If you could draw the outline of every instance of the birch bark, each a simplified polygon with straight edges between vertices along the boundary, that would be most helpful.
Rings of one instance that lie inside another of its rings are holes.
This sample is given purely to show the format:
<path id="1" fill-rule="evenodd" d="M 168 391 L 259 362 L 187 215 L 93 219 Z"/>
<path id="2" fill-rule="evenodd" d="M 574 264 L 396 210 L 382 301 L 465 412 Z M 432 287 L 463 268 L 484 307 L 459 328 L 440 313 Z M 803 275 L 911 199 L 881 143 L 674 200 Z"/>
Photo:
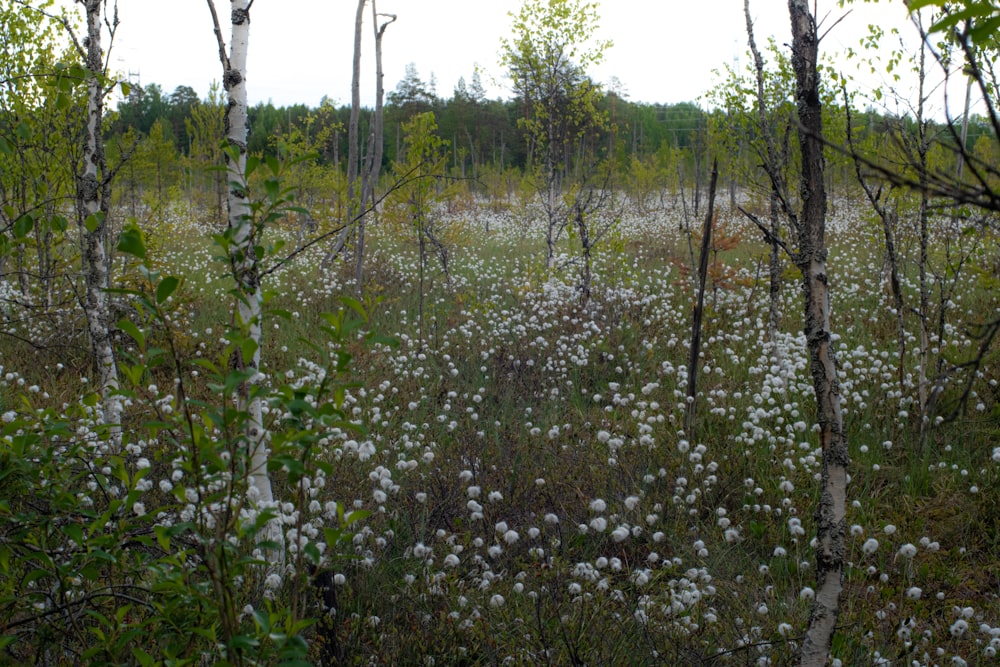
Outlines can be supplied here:
<path id="1" fill-rule="evenodd" d="M 247 414 L 245 434 L 249 466 L 248 475 L 249 493 L 259 509 L 274 507 L 274 495 L 267 469 L 268 457 L 268 437 L 263 424 L 261 399 L 254 390 L 260 382 L 263 296 L 255 246 L 255 227 L 245 182 L 247 143 L 247 110 L 246 67 L 250 22 L 249 8 L 254 0 L 231 0 L 231 37 L 228 57 L 218 17 L 212 0 L 207 0 L 212 15 L 223 71 L 223 86 L 228 98 L 224 121 L 226 140 L 232 150 L 226 152 L 226 169 L 229 188 L 227 195 L 228 211 L 228 228 L 231 235 L 230 261 L 237 288 L 237 315 L 255 344 L 251 359 L 241 359 L 245 369 L 253 372 L 240 395 L 241 407 Z M 284 560 L 284 544 L 280 521 L 272 518 L 265 528 L 263 539 L 277 545 L 269 556 L 272 563 L 280 567 Z"/>
<path id="2" fill-rule="evenodd" d="M 825 230 L 826 196 L 824 180 L 823 132 L 817 61 L 819 40 L 816 22 L 809 9 L 808 0 L 788 0 L 792 31 L 792 64 L 795 75 L 801 161 L 800 194 L 802 209 L 797 223 L 798 241 L 797 264 L 802 274 L 805 299 L 804 331 L 807 341 L 820 430 L 819 437 L 822 451 L 821 490 L 817 511 L 817 588 L 800 657 L 803 666 L 826 665 L 839 611 L 845 553 L 847 468 L 849 459 L 841 409 L 836 356 L 830 329 L 830 292 L 826 267 Z"/>
<path id="3" fill-rule="evenodd" d="M 77 209 L 81 232 L 83 268 L 85 276 L 85 308 L 92 355 L 96 364 L 103 409 L 102 423 L 110 428 L 110 446 L 116 451 L 120 450 L 122 437 L 121 429 L 122 399 L 118 394 L 119 384 L 116 359 L 111 339 L 109 306 L 106 291 L 109 286 L 110 264 L 106 246 L 109 234 L 107 217 L 110 203 L 110 184 L 104 177 L 107 170 L 101 133 L 104 93 L 103 83 L 104 69 L 101 48 L 101 0 L 76 0 L 85 6 L 87 39 L 84 43 L 87 75 L 87 106 L 84 132 L 83 161 L 77 180 Z"/>

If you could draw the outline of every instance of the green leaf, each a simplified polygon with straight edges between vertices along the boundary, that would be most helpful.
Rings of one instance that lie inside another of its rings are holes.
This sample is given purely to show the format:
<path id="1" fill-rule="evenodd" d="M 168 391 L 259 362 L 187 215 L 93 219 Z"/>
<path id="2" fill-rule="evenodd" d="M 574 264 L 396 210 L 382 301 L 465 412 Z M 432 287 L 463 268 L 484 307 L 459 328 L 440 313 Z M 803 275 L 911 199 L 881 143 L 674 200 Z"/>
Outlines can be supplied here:
<path id="1" fill-rule="evenodd" d="M 83 529 L 81 525 L 76 523 L 68 523 L 62 527 L 63 533 L 78 545 L 83 545 L 84 541 L 83 533 Z"/>
<path id="2" fill-rule="evenodd" d="M 68 221 L 64 216 L 58 215 L 54 215 L 50 221 L 50 225 L 53 230 L 61 233 L 65 232 L 68 226 Z"/>
<path id="3" fill-rule="evenodd" d="M 100 227 L 104 220 L 104 214 L 99 211 L 87 216 L 84 222 L 84 225 L 88 232 L 92 234 Z"/>
<path id="4" fill-rule="evenodd" d="M 345 516 L 343 520 L 343 527 L 348 527 L 357 522 L 366 518 L 371 514 L 371 510 L 356 510 Z"/>
<path id="5" fill-rule="evenodd" d="M 248 179 L 254 172 L 261 163 L 261 159 L 257 156 L 252 155 L 247 158 L 245 174 Z"/>
<path id="6" fill-rule="evenodd" d="M 239 343 L 242 356 L 245 362 L 249 362 L 254 356 L 258 349 L 258 343 L 251 338 L 245 338 Z"/>
<path id="7" fill-rule="evenodd" d="M 145 336 L 135 324 L 126 318 L 122 318 L 117 323 L 117 327 L 135 340 L 140 349 L 145 348 Z"/>
<path id="8" fill-rule="evenodd" d="M 363 320 L 368 321 L 368 316 L 363 305 L 360 301 L 347 296 L 341 296 L 340 301 L 346 306 L 357 313 Z"/>
<path id="9" fill-rule="evenodd" d="M 259 641 L 254 637 L 246 635 L 235 635 L 230 642 L 231 647 L 235 649 L 240 649 L 246 651 L 253 651 L 259 647 Z"/>
<path id="10" fill-rule="evenodd" d="M 1000 15 L 975 24 L 969 31 L 969 35 L 974 43 L 979 42 L 992 36 L 1000 29 Z"/>
<path id="11" fill-rule="evenodd" d="M 943 6 L 945 0 L 910 0 L 907 4 L 908 10 L 912 13 L 926 6 L 930 6 L 932 5 L 938 7 Z"/>
<path id="12" fill-rule="evenodd" d="M 29 214 L 24 214 L 15 221 L 13 228 L 14 234 L 16 238 L 23 238 L 34 228 L 34 218 Z"/>
<path id="13" fill-rule="evenodd" d="M 137 227 L 133 225 L 125 228 L 121 233 L 117 249 L 122 252 L 132 255 L 140 259 L 146 259 L 146 251 L 141 232 Z"/>
<path id="14" fill-rule="evenodd" d="M 143 667 L 153 667 L 156 663 L 153 657 L 138 647 L 133 647 L 132 654 L 139 663 Z"/>
<path id="15" fill-rule="evenodd" d="M 131 88 L 130 84 L 125 81 L 121 81 L 120 86 L 121 94 L 126 98 L 130 96 Z"/>
<path id="16" fill-rule="evenodd" d="M 267 165 L 271 172 L 274 176 L 278 176 L 280 169 L 280 164 L 276 157 L 272 155 L 268 155 L 265 159 Z"/>
<path id="17" fill-rule="evenodd" d="M 166 301 L 179 285 L 179 279 L 174 276 L 167 276 L 157 285 L 156 292 L 156 300 L 157 304 L 161 304 Z"/>
<path id="18" fill-rule="evenodd" d="M 303 552 L 314 564 L 318 565 L 322 557 L 319 549 L 314 542 L 310 542 L 304 547 Z"/>

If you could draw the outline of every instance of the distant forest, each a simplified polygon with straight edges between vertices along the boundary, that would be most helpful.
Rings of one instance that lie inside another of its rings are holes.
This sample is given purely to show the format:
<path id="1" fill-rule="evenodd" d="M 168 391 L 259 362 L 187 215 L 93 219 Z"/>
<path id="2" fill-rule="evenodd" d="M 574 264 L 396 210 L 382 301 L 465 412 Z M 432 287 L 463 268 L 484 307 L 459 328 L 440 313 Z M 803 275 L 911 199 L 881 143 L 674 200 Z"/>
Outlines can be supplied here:
<path id="1" fill-rule="evenodd" d="M 758 174 L 760 159 L 752 150 L 754 128 L 745 122 L 752 99 L 732 81 L 707 95 L 714 108 L 708 111 L 697 103 L 655 104 L 633 102 L 613 90 L 600 90 L 597 106 L 607 121 L 579 138 L 563 162 L 569 182 L 596 159 L 609 160 L 622 189 L 680 188 L 702 184 L 714 157 L 732 194 L 736 182 L 747 183 L 747 175 Z M 404 78 L 388 93 L 384 113 L 384 151 L 381 174 L 401 157 L 406 138 L 403 125 L 419 113 L 434 112 L 438 134 L 447 144 L 449 176 L 468 180 L 470 191 L 495 195 L 526 173 L 532 159 L 531 135 L 523 127 L 527 106 L 523 98 L 488 99 L 477 74 L 459 80 L 450 97 L 439 96 L 432 81 L 424 81 L 411 63 Z M 145 86 L 133 86 L 112 118 L 108 141 L 111 157 L 132 150 L 119 185 L 137 196 L 153 194 L 162 204 L 172 188 L 199 186 L 212 178 L 205 168 L 222 163 L 218 145 L 223 137 L 224 96 L 215 85 L 204 100 L 189 86 L 179 86 L 169 94 L 154 82 Z M 347 173 L 349 105 L 335 105 L 325 97 L 317 107 L 300 104 L 284 107 L 262 102 L 250 108 L 248 150 L 253 154 L 289 157 L 313 154 L 316 167 L 327 173 Z M 854 117 L 855 140 L 861 144 L 888 128 L 911 122 L 868 110 Z M 850 160 L 831 152 L 829 173 L 830 187 L 853 187 Z M 832 95 L 826 105 L 826 123 L 833 140 L 844 134 L 845 114 Z M 984 118 L 971 119 L 967 146 L 974 147 L 982 137 L 987 143 L 992 134 Z M 360 116 L 361 161 L 374 112 L 364 108 Z M 787 103 L 776 111 L 788 123 L 794 109 L 789 90 Z M 938 137 L 947 144 L 948 136 L 942 127 Z M 219 207 L 221 211 L 222 191 L 217 186 Z"/>

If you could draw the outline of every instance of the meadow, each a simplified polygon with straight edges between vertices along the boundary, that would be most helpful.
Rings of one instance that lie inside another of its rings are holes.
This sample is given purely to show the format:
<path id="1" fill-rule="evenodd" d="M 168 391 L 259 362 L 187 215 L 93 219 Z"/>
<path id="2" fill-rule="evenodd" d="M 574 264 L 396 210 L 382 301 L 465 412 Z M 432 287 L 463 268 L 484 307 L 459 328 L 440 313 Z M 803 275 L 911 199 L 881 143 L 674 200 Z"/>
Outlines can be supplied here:
<path id="1" fill-rule="evenodd" d="M 542 216 L 535 202 L 497 205 L 466 198 L 435 213 L 448 251 L 448 271 L 432 256 L 421 280 L 413 230 L 376 219 L 370 229 L 363 308 L 344 307 L 341 296 L 355 294 L 352 271 L 316 244 L 263 279 L 269 298 L 261 352 L 269 401 L 265 419 L 277 442 L 291 430 L 309 453 L 271 461 L 290 562 L 282 576 L 266 576 L 251 562 L 228 579 L 213 573 L 195 538 L 171 533 L 171 526 L 196 525 L 195 536 L 212 534 L 219 506 L 201 506 L 191 458 L 201 445 L 179 451 L 169 434 L 186 401 L 206 415 L 234 389 L 207 380 L 232 350 L 232 297 L 227 267 L 192 210 L 172 208 L 143 224 L 149 271 L 182 280 L 160 304 L 133 257 L 121 252 L 114 266 L 136 292 L 120 294 L 121 314 L 144 332 L 142 340 L 121 331 L 116 344 L 137 371 L 127 393 L 124 453 L 103 452 L 88 391 L 92 375 L 76 312 L 25 320 L 8 313 L 0 394 L 5 447 L 1 494 L 0 664 L 209 664 L 224 652 L 212 621 L 193 631 L 182 618 L 207 619 L 219 598 L 237 612 L 237 631 L 255 639 L 246 652 L 267 664 L 297 664 L 281 652 L 296 644 L 310 660 L 353 665 L 768 665 L 794 662 L 814 593 L 814 517 L 822 456 L 815 438 L 815 402 L 801 323 L 802 295 L 796 269 L 786 260 L 780 334 L 768 340 L 767 251 L 753 225 L 723 204 L 710 268 L 694 433 L 684 432 L 693 289 L 684 215 L 675 205 L 642 211 L 626 202 L 613 230 L 596 248 L 592 297 L 581 300 L 573 239 L 562 241 L 555 271 L 545 270 Z M 859 201 L 833 201 L 828 220 L 829 268 L 842 400 L 851 455 L 845 588 L 832 653 L 839 665 L 991 665 L 1000 651 L 1000 371 L 994 355 L 978 371 L 966 409 L 954 420 L 937 420 L 921 445 L 916 398 L 917 321 L 908 314 L 908 356 L 900 385 L 896 333 L 879 229 Z M 971 325 L 998 311 L 996 237 L 981 232 L 935 238 L 933 262 L 944 267 L 944 239 L 968 254 L 960 271 L 941 272 L 931 285 L 946 307 L 944 339 L 932 340 L 934 360 L 963 361 L 976 351 Z M 916 245 L 902 229 L 903 287 L 911 303 L 916 291 Z M 266 230 L 268 241 L 300 242 L 300 230 L 285 221 Z M 232 424 L 208 419 L 202 428 L 218 446 Z M 261 556 L 244 537 L 221 535 L 241 554 Z M 322 428 L 314 413 L 328 402 L 341 417 Z M 68 441 L 79 442 L 89 458 L 60 459 Z M 956 378 L 941 399 L 955 399 L 960 389 Z M 279 633 L 268 618 L 292 619 Z M 142 303 L 163 306 L 159 320 Z"/>

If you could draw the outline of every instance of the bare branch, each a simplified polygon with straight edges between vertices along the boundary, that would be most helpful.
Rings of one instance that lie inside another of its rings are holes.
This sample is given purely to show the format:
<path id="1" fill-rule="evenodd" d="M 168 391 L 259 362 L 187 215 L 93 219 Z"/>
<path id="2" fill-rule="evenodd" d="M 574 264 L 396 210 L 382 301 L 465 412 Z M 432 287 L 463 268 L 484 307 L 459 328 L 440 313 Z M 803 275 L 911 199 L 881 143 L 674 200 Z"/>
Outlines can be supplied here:
<path id="1" fill-rule="evenodd" d="M 226 53 L 226 46 L 218 17 L 213 0 L 207 0 L 208 6 L 213 20 L 214 32 L 216 36 L 219 50 L 220 61 L 223 66 L 224 71 L 228 72 L 230 68 L 229 58 Z"/>
<path id="2" fill-rule="evenodd" d="M 774 236 L 764 223 L 755 215 L 751 213 L 741 206 L 737 206 L 738 210 L 742 213 L 758 227 L 764 235 L 765 242 L 769 244 L 775 244 L 784 250 L 787 256 L 794 262 L 796 261 L 796 255 L 791 251 L 783 240 Z"/>

